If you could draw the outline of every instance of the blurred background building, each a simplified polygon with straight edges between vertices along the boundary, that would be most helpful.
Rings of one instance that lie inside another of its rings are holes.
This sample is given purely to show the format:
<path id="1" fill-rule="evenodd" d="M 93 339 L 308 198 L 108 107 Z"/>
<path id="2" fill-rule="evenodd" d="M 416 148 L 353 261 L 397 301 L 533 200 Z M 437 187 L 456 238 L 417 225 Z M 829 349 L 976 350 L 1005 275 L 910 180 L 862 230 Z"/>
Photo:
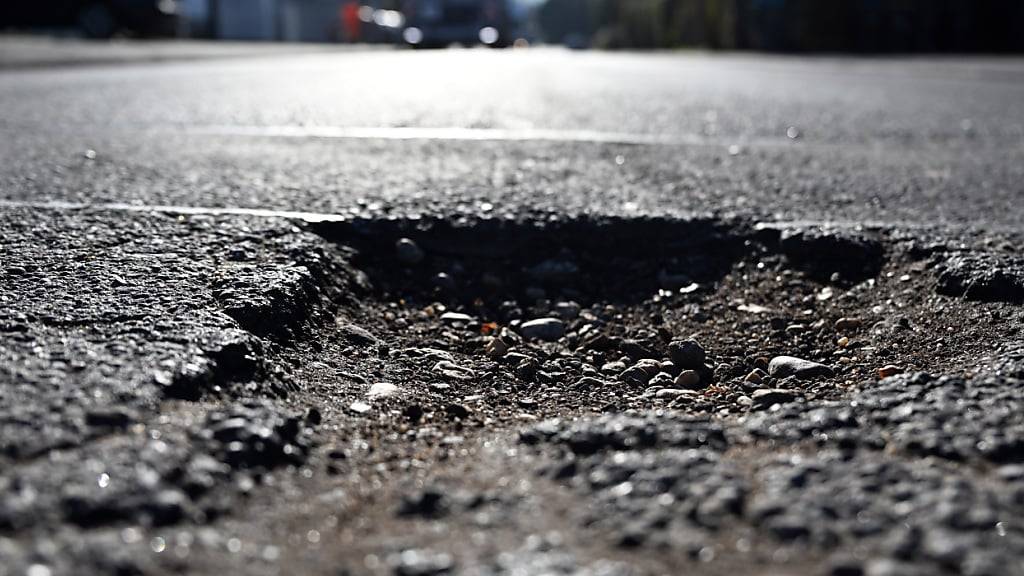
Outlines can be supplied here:
<path id="1" fill-rule="evenodd" d="M 145 36 L 171 35 L 220 39 L 304 42 L 408 42 L 413 19 L 436 14 L 441 28 L 449 14 L 467 14 L 467 7 L 490 12 L 497 4 L 502 15 L 500 31 L 526 43 L 545 41 L 577 48 L 636 49 L 695 47 L 702 48 L 805 52 L 1024 52 L 1024 0 L 1 0 L 0 5 L 0 28 L 51 30 L 58 27 L 82 30 L 88 36 L 104 37 L 122 33 Z M 509 45 L 509 40 L 492 44 Z"/>
<path id="2" fill-rule="evenodd" d="M 546 40 L 606 48 L 657 48 L 694 47 L 809 52 L 1024 52 L 1024 1 L 1018 0 L 548 0 L 539 10 L 538 17 Z"/>

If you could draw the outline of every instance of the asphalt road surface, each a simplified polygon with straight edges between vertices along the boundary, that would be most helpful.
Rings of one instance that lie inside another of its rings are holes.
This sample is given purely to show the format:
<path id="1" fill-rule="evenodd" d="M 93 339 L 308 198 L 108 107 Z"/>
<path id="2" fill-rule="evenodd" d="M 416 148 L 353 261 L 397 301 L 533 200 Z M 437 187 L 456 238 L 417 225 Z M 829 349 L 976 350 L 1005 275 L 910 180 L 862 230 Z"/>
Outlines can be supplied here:
<path id="1" fill-rule="evenodd" d="M 1024 574 L 1024 256 L 1024 61 L 1010 58 L 807 58 L 753 55 L 573 52 L 559 49 L 410 51 L 188 44 L 110 45 L 7 39 L 0 67 L 0 576 L 71 574 L 826 574 L 831 575 Z"/>

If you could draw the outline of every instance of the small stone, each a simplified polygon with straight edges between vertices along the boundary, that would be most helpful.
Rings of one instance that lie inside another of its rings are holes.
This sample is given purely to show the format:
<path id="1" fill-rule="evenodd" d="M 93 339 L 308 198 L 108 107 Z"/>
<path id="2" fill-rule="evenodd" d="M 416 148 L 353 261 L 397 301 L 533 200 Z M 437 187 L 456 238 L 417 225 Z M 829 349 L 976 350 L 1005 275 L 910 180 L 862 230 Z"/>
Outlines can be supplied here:
<path id="1" fill-rule="evenodd" d="M 451 291 L 455 291 L 456 287 L 456 283 L 453 277 L 447 273 L 443 272 L 439 272 L 433 276 L 432 281 L 435 286 L 443 290 Z"/>
<path id="2" fill-rule="evenodd" d="M 580 305 L 578 303 L 570 301 L 560 302 L 555 305 L 553 310 L 556 315 L 566 321 L 572 321 L 579 317 L 581 309 Z"/>
<path id="3" fill-rule="evenodd" d="M 508 363 L 513 365 L 517 365 L 523 361 L 523 360 L 532 359 L 532 357 L 528 355 L 516 352 L 508 352 L 503 358 L 504 361 Z"/>
<path id="4" fill-rule="evenodd" d="M 744 381 L 756 384 L 763 382 L 763 379 L 768 375 L 764 371 L 759 368 L 754 368 L 744 379 Z"/>
<path id="5" fill-rule="evenodd" d="M 433 552 L 425 550 L 405 550 L 392 561 L 395 576 L 439 576 L 453 573 L 455 566 L 452 557 L 447 554 Z"/>
<path id="6" fill-rule="evenodd" d="M 700 387 L 701 379 L 700 374 L 694 370 L 683 370 L 675 380 L 674 383 L 677 387 L 684 389 L 693 390 Z"/>
<path id="7" fill-rule="evenodd" d="M 810 529 L 806 520 L 797 516 L 780 515 L 769 518 L 765 523 L 765 529 L 780 540 L 785 541 L 805 540 L 810 534 Z"/>
<path id="8" fill-rule="evenodd" d="M 741 304 L 736 309 L 742 312 L 746 312 L 752 314 L 768 314 L 774 311 L 770 308 L 756 304 Z"/>
<path id="9" fill-rule="evenodd" d="M 623 371 L 626 367 L 625 363 L 618 361 L 612 361 L 602 365 L 601 370 L 603 373 L 610 374 L 618 373 Z"/>
<path id="10" fill-rule="evenodd" d="M 669 344 L 669 356 L 673 364 L 683 369 L 696 369 L 700 368 L 704 365 L 706 358 L 706 353 L 703 347 L 697 341 L 692 340 L 680 340 L 674 341 Z"/>
<path id="11" fill-rule="evenodd" d="M 1001 480 L 1009 482 L 1019 482 L 1024 480 L 1024 465 L 1016 464 L 1012 464 L 1003 466 L 997 469 L 996 473 Z"/>
<path id="12" fill-rule="evenodd" d="M 443 322 L 455 324 L 456 323 L 467 324 L 474 321 L 473 317 L 467 314 L 454 312 L 445 312 L 438 318 Z"/>
<path id="13" fill-rule="evenodd" d="M 677 366 L 671 361 L 663 361 L 661 365 L 661 370 L 666 373 L 670 375 L 674 378 L 681 372 L 681 368 Z"/>
<path id="14" fill-rule="evenodd" d="M 464 419 L 468 418 L 471 413 L 469 409 L 464 405 L 452 403 L 446 406 L 445 411 L 448 416 L 452 418 Z"/>
<path id="15" fill-rule="evenodd" d="M 421 248 L 412 240 L 408 238 L 401 238 L 395 243 L 396 255 L 399 261 L 406 264 L 413 265 L 418 264 L 424 260 L 425 254 Z"/>
<path id="16" fill-rule="evenodd" d="M 659 372 L 648 382 L 649 386 L 655 387 L 667 388 L 672 386 L 674 382 L 674 377 L 670 374 L 666 372 Z"/>
<path id="17" fill-rule="evenodd" d="M 775 378 L 784 378 L 790 376 L 794 376 L 799 379 L 812 379 L 818 377 L 830 377 L 834 375 L 834 371 L 828 366 L 818 363 L 790 356 L 777 356 L 771 360 L 769 364 L 768 373 Z"/>
<path id="18" fill-rule="evenodd" d="M 565 323 L 561 320 L 557 318 L 540 318 L 523 323 L 519 329 L 520 334 L 525 338 L 547 341 L 556 341 L 564 335 L 565 331 Z"/>
<path id="19" fill-rule="evenodd" d="M 464 367 L 447 360 L 443 360 L 436 363 L 433 367 L 433 371 L 440 373 L 446 377 L 458 380 L 470 380 L 476 377 L 475 373 L 471 368 Z"/>
<path id="20" fill-rule="evenodd" d="M 584 388 L 588 389 L 595 388 L 600 388 L 606 385 L 606 382 L 594 377 L 586 376 L 579 379 L 575 384 L 575 388 Z"/>
<path id="21" fill-rule="evenodd" d="M 445 360 L 450 361 L 454 361 L 454 356 L 449 352 L 442 350 L 431 348 L 409 348 L 404 351 L 409 356 L 420 357 L 428 360 L 439 361 Z"/>
<path id="22" fill-rule="evenodd" d="M 378 343 L 378 339 L 370 332 L 364 328 L 354 324 L 344 324 L 339 326 L 339 331 L 343 338 L 352 344 L 363 345 L 374 345 Z"/>
<path id="23" fill-rule="evenodd" d="M 380 382 L 372 385 L 367 394 L 372 399 L 384 398 L 396 395 L 399 391 L 399 388 L 393 384 L 385 382 Z"/>
<path id="24" fill-rule="evenodd" d="M 87 411 L 85 419 L 87 425 L 96 427 L 115 428 L 122 428 L 126 427 L 136 419 L 135 415 L 127 409 L 121 408 L 98 408 Z"/>
<path id="25" fill-rule="evenodd" d="M 535 399 L 528 397 L 523 397 L 518 400 L 518 405 L 523 408 L 534 408 L 537 406 L 537 402 Z"/>
<path id="26" fill-rule="evenodd" d="M 696 398 L 700 394 L 693 390 L 676 389 L 670 388 L 666 388 L 657 391 L 654 397 L 661 399 L 674 399 L 682 397 L 689 397 Z"/>
<path id="27" fill-rule="evenodd" d="M 634 360 L 645 359 L 654 359 L 661 356 L 644 343 L 633 339 L 624 339 L 620 341 L 618 348 L 620 352 Z"/>
<path id="28" fill-rule="evenodd" d="M 850 343 L 850 339 L 848 337 L 844 336 L 840 338 L 839 338 L 837 342 L 838 346 L 843 348 L 848 347 Z"/>
<path id="29" fill-rule="evenodd" d="M 855 330 L 863 324 L 859 319 L 844 317 L 836 321 L 834 325 L 835 330 L 842 332 Z"/>
<path id="30" fill-rule="evenodd" d="M 652 359 L 643 359 L 619 374 L 619 381 L 637 385 L 646 385 L 661 369 L 660 362 Z"/>
<path id="31" fill-rule="evenodd" d="M 517 377 L 522 380 L 527 381 L 532 381 L 536 375 L 539 369 L 537 361 L 532 358 L 527 357 L 517 364 L 514 370 Z"/>
<path id="32" fill-rule="evenodd" d="M 355 401 L 350 404 L 349 407 L 350 410 L 358 414 L 363 414 L 370 411 L 373 407 L 362 401 Z"/>
<path id="33" fill-rule="evenodd" d="M 496 360 L 505 356 L 509 350 L 509 346 L 500 338 L 492 338 L 485 347 L 485 354 L 490 358 Z"/>
<path id="34" fill-rule="evenodd" d="M 897 366 L 893 365 L 887 365 L 883 367 L 878 369 L 878 375 L 880 379 L 887 378 L 899 374 L 903 373 L 903 369 Z"/>
<path id="35" fill-rule="evenodd" d="M 322 413 L 318 408 L 314 407 L 310 407 L 306 412 L 305 416 L 305 420 L 309 423 L 313 425 L 318 425 L 322 423 Z"/>
<path id="36" fill-rule="evenodd" d="M 762 389 L 754 391 L 751 395 L 754 407 L 766 408 L 776 404 L 782 404 L 791 402 L 797 399 L 798 395 L 794 391 L 782 389 Z"/>

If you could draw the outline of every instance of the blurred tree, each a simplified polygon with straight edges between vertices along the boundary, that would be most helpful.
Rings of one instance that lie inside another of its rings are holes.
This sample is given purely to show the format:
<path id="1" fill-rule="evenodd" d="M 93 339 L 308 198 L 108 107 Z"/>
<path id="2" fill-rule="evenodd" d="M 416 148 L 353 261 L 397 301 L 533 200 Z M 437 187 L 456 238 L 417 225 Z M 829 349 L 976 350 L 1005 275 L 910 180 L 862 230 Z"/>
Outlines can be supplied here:
<path id="1" fill-rule="evenodd" d="M 653 48 L 696 47 L 785 51 L 870 52 L 961 51 L 1024 51 L 1024 0 L 548 0 L 539 13 L 541 28 L 547 41 L 559 42 L 584 37 L 592 46 L 604 48 Z"/>

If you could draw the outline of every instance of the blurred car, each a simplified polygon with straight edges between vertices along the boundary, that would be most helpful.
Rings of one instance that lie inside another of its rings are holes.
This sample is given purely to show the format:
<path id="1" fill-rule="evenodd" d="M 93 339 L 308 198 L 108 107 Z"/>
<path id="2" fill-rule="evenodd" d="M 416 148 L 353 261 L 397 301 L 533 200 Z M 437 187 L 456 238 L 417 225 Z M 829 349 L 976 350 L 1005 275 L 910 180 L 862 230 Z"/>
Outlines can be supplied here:
<path id="1" fill-rule="evenodd" d="M 121 31 L 125 31 L 144 36 L 171 36 L 177 33 L 179 8 L 177 0 L 0 0 L 0 28 L 47 28 L 76 27 L 85 35 L 92 38 L 108 38 Z"/>
<path id="2" fill-rule="evenodd" d="M 482 44 L 493 47 L 507 47 L 512 45 L 515 24 L 505 0 L 405 0 L 402 6 L 404 21 L 402 36 L 404 43 L 414 47 L 442 47 L 455 43 L 466 45 Z"/>
<path id="3" fill-rule="evenodd" d="M 405 19 L 403 14 L 397 10 L 381 8 L 376 5 L 364 4 L 359 7 L 358 16 L 361 23 L 360 41 L 368 43 L 384 43 L 393 44 L 401 42 Z"/>

